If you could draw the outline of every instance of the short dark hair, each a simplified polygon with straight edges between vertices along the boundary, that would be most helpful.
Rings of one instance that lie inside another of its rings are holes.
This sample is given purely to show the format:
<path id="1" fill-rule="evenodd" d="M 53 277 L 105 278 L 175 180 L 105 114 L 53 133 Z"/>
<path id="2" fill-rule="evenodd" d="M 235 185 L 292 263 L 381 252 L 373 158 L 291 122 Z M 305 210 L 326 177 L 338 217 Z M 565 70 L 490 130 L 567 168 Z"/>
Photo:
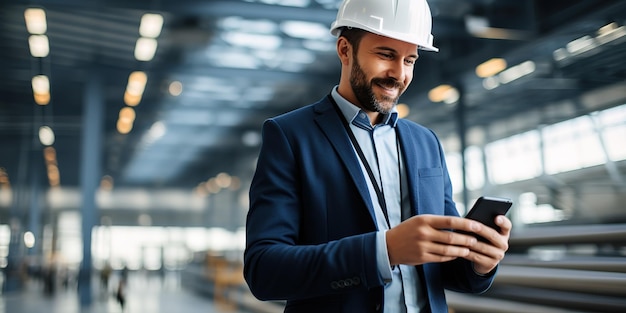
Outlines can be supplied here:
<path id="1" fill-rule="evenodd" d="M 358 28 L 348 27 L 342 27 L 341 31 L 339 36 L 341 37 L 342 36 L 346 38 L 348 42 L 352 45 L 355 55 L 357 51 L 361 40 L 366 33 L 367 31 Z"/>

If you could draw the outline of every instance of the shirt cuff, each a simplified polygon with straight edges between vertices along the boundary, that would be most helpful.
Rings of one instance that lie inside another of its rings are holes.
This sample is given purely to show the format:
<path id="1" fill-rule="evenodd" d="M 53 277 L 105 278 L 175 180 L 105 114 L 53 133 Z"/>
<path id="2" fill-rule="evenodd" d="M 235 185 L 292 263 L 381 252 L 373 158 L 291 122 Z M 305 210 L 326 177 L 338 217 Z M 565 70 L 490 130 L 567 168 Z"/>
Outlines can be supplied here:
<path id="1" fill-rule="evenodd" d="M 392 271 L 387 250 L 386 239 L 386 230 L 382 230 L 377 232 L 376 237 L 376 245 L 377 251 L 376 255 L 378 268 L 380 274 L 384 282 L 387 283 L 391 282 L 392 278 Z"/>

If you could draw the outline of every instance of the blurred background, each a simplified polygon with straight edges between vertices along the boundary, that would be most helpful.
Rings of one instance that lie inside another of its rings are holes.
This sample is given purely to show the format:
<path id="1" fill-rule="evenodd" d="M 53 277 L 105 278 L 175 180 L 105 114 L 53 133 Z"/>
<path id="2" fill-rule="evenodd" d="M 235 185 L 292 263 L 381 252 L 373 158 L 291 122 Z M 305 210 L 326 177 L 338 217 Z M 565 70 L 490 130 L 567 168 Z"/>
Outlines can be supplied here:
<path id="1" fill-rule="evenodd" d="M 250 295 L 241 274 L 247 194 L 260 144 L 260 131 L 263 120 L 319 100 L 338 83 L 340 68 L 329 26 L 335 17 L 340 0 L 101 0 L 1 0 L 0 5 L 0 261 L 2 290 L 0 312 L 121 312 L 122 306 L 115 296 L 121 281 L 126 283 L 125 312 L 282 312 L 282 302 L 259 302 Z M 458 208 L 462 215 L 481 194 L 511 198 L 515 203 L 509 215 L 515 224 L 510 248 L 491 291 L 479 296 L 447 293 L 452 312 L 623 312 L 626 308 L 626 60 L 626 1 L 599 0 L 429 0 L 433 16 L 433 33 L 439 53 L 421 52 L 409 90 L 400 99 L 401 116 L 433 129 L 444 144 Z"/>

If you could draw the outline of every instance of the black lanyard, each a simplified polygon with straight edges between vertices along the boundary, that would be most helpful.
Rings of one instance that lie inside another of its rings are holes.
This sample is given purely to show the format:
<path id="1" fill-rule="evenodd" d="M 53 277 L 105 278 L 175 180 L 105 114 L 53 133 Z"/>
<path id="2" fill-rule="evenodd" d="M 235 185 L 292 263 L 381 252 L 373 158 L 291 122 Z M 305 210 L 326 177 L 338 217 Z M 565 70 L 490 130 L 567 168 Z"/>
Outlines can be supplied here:
<path id="1" fill-rule="evenodd" d="M 391 225 L 389 219 L 387 208 L 384 195 L 382 188 L 382 177 L 381 180 L 381 185 L 378 184 L 370 165 L 365 156 L 345 117 L 339 108 L 338 104 L 337 104 L 330 94 L 328 97 L 333 104 L 337 112 L 340 117 L 352 143 L 367 172 L 376 193 L 379 204 L 382 210 L 389 229 L 391 229 Z M 399 162 L 400 154 L 398 144 L 396 141 L 396 146 L 398 155 L 398 171 L 399 179 L 401 180 L 400 166 Z M 397 130 L 396 133 L 396 140 L 398 139 L 397 136 Z"/>

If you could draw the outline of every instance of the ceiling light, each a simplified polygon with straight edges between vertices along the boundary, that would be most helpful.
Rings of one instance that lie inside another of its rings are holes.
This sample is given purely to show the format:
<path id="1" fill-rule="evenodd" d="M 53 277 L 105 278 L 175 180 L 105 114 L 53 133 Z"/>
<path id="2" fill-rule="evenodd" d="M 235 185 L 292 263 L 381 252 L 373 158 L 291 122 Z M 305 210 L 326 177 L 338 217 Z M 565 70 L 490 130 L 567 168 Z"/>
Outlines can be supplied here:
<path id="1" fill-rule="evenodd" d="M 596 40 L 601 44 L 605 44 L 609 42 L 614 41 L 625 36 L 626 36 L 626 26 L 620 26 L 616 23 L 611 23 L 607 25 L 602 27 L 598 30 Z"/>
<path id="2" fill-rule="evenodd" d="M 162 29 L 163 23 L 163 16 L 159 14 L 153 14 L 147 13 L 142 16 L 140 24 L 139 32 L 142 37 L 153 38 L 157 38 L 160 34 Z"/>
<path id="3" fill-rule="evenodd" d="M 237 16 L 231 16 L 223 19 L 218 22 L 219 27 L 227 31 L 235 31 L 251 33 L 262 34 L 275 34 L 277 31 L 277 27 L 276 23 L 270 20 L 250 20 Z"/>
<path id="4" fill-rule="evenodd" d="M 492 90 L 498 87 L 500 84 L 498 79 L 497 76 L 492 76 L 490 77 L 486 77 L 483 81 L 482 83 L 484 88 L 487 90 Z"/>
<path id="5" fill-rule="evenodd" d="M 302 42 L 302 46 L 307 49 L 310 50 L 323 52 L 327 52 L 334 51 L 335 49 L 335 43 L 333 42 L 328 41 L 312 40 L 305 40 Z"/>
<path id="6" fill-rule="evenodd" d="M 53 130 L 48 126 L 41 126 L 39 129 L 39 139 L 42 145 L 46 146 L 50 146 L 54 144 L 55 138 L 55 136 Z"/>
<path id="7" fill-rule="evenodd" d="M 48 77 L 44 75 L 37 75 L 33 77 L 31 83 L 35 102 L 40 105 L 47 105 L 50 101 L 50 86 Z"/>
<path id="8" fill-rule="evenodd" d="M 118 119 L 116 126 L 118 132 L 123 135 L 126 134 L 127 134 L 132 130 L 133 126 L 133 121 L 126 120 L 122 119 Z"/>
<path id="9" fill-rule="evenodd" d="M 35 237 L 33 233 L 29 231 L 28 231 L 24 233 L 23 238 L 26 248 L 33 248 L 35 244 Z"/>
<path id="10" fill-rule="evenodd" d="M 142 95 L 145 89 L 145 87 L 147 83 L 147 76 L 145 72 L 139 71 L 133 71 L 129 76 L 127 87 L 127 90 L 130 94 L 135 95 Z"/>
<path id="11" fill-rule="evenodd" d="M 304 8 L 309 6 L 311 1 L 309 0 L 260 0 L 260 2 L 273 5 L 289 6 L 294 7 L 299 7 Z"/>
<path id="12" fill-rule="evenodd" d="M 240 32 L 226 32 L 222 37 L 225 41 L 234 46 L 245 47 L 254 49 L 273 50 L 279 48 L 282 44 L 282 40 L 279 36 L 271 35 L 256 34 Z"/>
<path id="13" fill-rule="evenodd" d="M 135 58 L 140 61 L 151 61 L 154 56 L 156 52 L 157 46 L 158 44 L 156 39 L 152 38 L 144 38 L 142 37 L 137 40 L 134 53 Z"/>
<path id="14" fill-rule="evenodd" d="M 33 57 L 46 57 L 49 53 L 49 46 L 48 37 L 45 35 L 31 35 L 29 38 L 29 44 L 30 52 Z"/>
<path id="15" fill-rule="evenodd" d="M 410 113 L 410 109 L 408 105 L 403 103 L 399 103 L 401 104 L 397 104 L 396 108 L 398 113 L 398 117 L 400 118 L 404 118 L 408 116 Z"/>
<path id="16" fill-rule="evenodd" d="M 49 78 L 45 75 L 37 75 L 32 78 L 32 88 L 34 93 L 38 94 L 42 94 L 49 93 L 50 89 Z"/>
<path id="17" fill-rule="evenodd" d="M 45 34 L 47 30 L 46 15 L 44 10 L 40 8 L 29 8 L 25 10 L 24 15 L 25 20 L 27 29 L 30 34 L 36 35 L 40 35 Z"/>
<path id="18" fill-rule="evenodd" d="M 121 120 L 132 123 L 135 120 L 136 114 L 134 109 L 130 107 L 125 107 L 121 109 L 119 113 L 119 120 Z"/>
<path id="19" fill-rule="evenodd" d="M 565 59 L 569 56 L 569 54 L 565 48 L 557 48 L 553 53 L 553 57 L 555 61 L 561 61 Z"/>
<path id="20" fill-rule="evenodd" d="M 566 49 L 570 54 L 575 55 L 588 51 L 596 47 L 598 45 L 597 44 L 594 39 L 590 36 L 586 35 L 586 36 L 581 37 L 570 42 L 566 45 Z"/>
<path id="21" fill-rule="evenodd" d="M 457 88 L 452 88 L 451 89 L 447 91 L 443 100 L 444 103 L 449 104 L 453 104 L 457 102 L 460 98 L 460 94 Z"/>
<path id="22" fill-rule="evenodd" d="M 116 128 L 119 133 L 123 135 L 129 134 L 133 127 L 133 123 L 130 123 L 120 120 L 119 119 L 116 125 Z"/>
<path id="23" fill-rule="evenodd" d="M 328 31 L 328 27 L 319 23 L 308 22 L 304 21 L 285 21 L 280 25 L 281 31 L 288 35 L 295 38 L 308 39 L 327 39 L 332 37 Z"/>
<path id="24" fill-rule="evenodd" d="M 53 146 L 49 146 L 44 149 L 44 158 L 46 162 L 46 164 L 56 164 L 56 151 Z"/>
<path id="25" fill-rule="evenodd" d="M 168 90 L 171 96 L 178 96 L 182 93 L 183 87 L 181 82 L 177 81 L 174 81 L 169 84 Z"/>
<path id="26" fill-rule="evenodd" d="M 477 66 L 475 71 L 477 76 L 483 78 L 492 76 L 506 69 L 507 65 L 506 60 L 502 58 L 493 58 Z"/>
<path id="27" fill-rule="evenodd" d="M 37 104 L 42 106 L 45 105 L 49 104 L 51 96 L 50 97 L 50 93 L 45 93 L 41 94 L 39 93 L 35 93 L 34 95 L 34 99 Z"/>
<path id="28" fill-rule="evenodd" d="M 141 93 L 140 95 L 136 95 L 132 94 L 127 91 L 124 94 L 124 103 L 129 106 L 137 106 L 141 101 L 142 97 Z"/>
<path id="29" fill-rule="evenodd" d="M 509 83 L 522 77 L 530 74 L 534 72 L 536 68 L 536 64 L 532 61 L 525 61 L 502 72 L 498 75 L 500 83 L 505 84 Z"/>
<path id="30" fill-rule="evenodd" d="M 444 102 L 450 104 L 455 102 L 459 100 L 460 95 L 457 89 L 451 86 L 446 84 L 441 85 L 436 87 L 429 91 L 428 96 L 431 102 Z"/>
<path id="31" fill-rule="evenodd" d="M 216 184 L 221 188 L 227 188 L 229 187 L 232 180 L 231 176 L 229 174 L 222 172 L 216 176 Z"/>

